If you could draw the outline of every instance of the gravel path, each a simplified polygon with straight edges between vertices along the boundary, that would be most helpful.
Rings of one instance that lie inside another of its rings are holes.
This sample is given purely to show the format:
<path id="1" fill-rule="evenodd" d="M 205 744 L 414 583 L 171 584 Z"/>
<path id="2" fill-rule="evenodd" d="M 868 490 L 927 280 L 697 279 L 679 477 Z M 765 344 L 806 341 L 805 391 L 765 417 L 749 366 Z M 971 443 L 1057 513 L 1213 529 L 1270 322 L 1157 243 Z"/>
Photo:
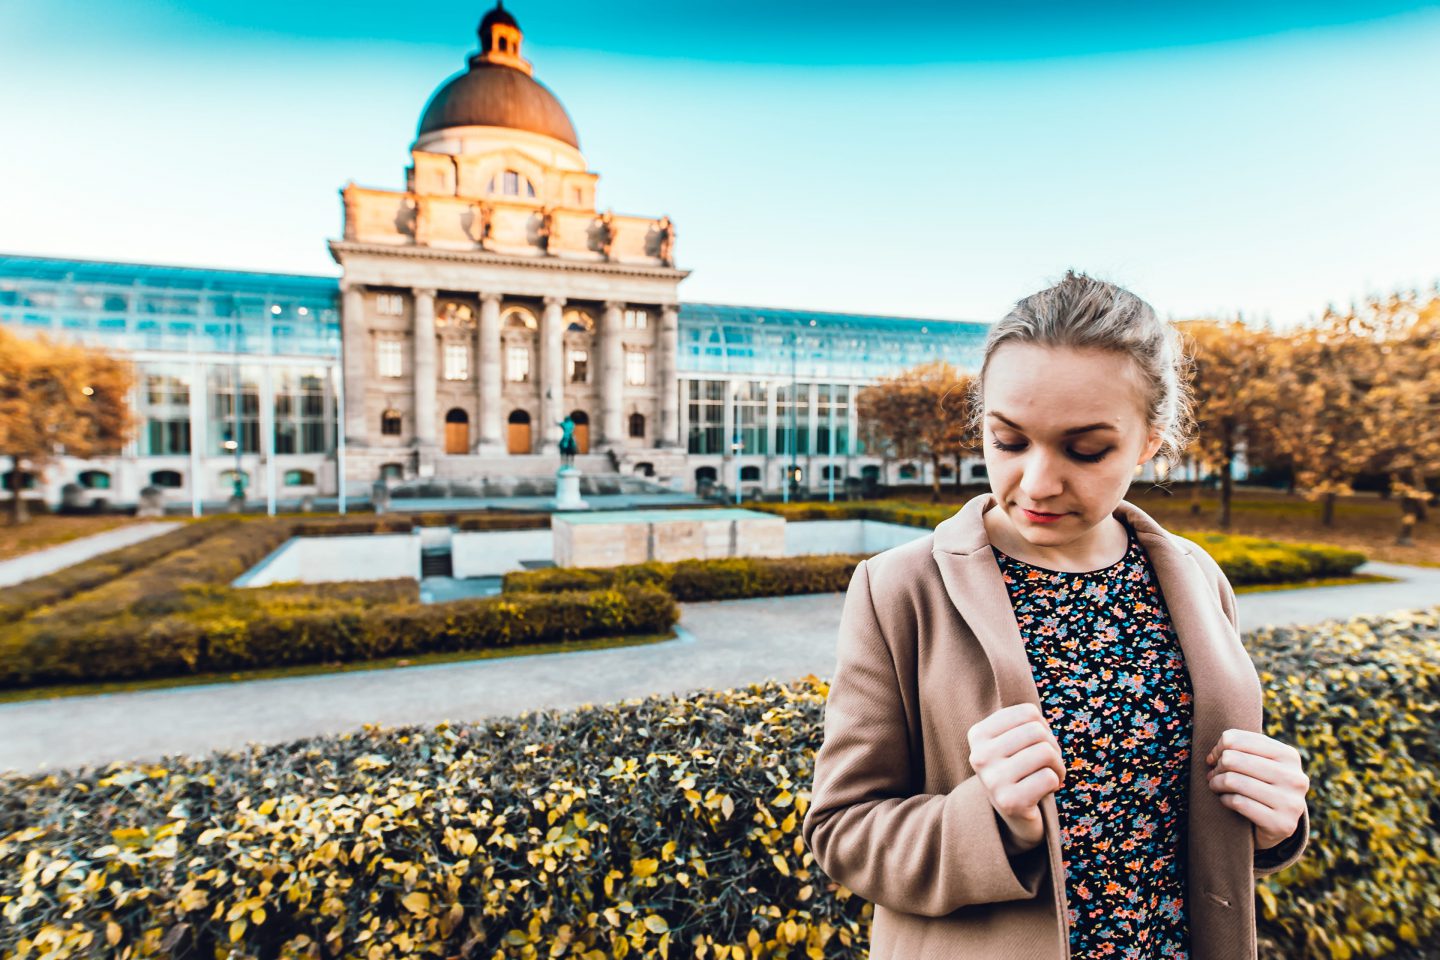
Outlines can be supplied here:
<path id="1" fill-rule="evenodd" d="M 66 542 L 0 562 L 0 587 L 9 586 L 40 577 L 111 551 L 149 539 L 179 527 L 180 522 L 162 522 L 128 524 L 117 528 Z"/>
<path id="2" fill-rule="evenodd" d="M 152 760 L 170 753 L 197 754 L 255 741 L 270 742 L 353 729 L 370 722 L 388 726 L 512 715 L 537 707 L 568 707 L 713 688 L 723 689 L 771 679 L 790 681 L 811 674 L 828 678 L 835 667 L 835 642 L 844 595 L 836 594 L 684 604 L 678 639 L 652 645 L 361 672 L 243 682 L 0 705 L 0 769 L 36 771 L 123 760 Z M 1244 594 L 1238 597 L 1242 627 L 1303 623 L 1440 604 L 1440 569 L 1371 563 L 1360 569 L 1404 578 L 1402 582 Z"/>

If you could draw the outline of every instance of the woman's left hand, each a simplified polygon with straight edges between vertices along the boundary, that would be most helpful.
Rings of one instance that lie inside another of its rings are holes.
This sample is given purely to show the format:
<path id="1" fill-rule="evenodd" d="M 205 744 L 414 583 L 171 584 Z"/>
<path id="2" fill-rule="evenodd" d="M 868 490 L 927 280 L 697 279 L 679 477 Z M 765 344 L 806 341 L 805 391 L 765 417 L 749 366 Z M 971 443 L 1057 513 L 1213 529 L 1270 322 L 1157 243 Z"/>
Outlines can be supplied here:
<path id="1" fill-rule="evenodd" d="M 1278 845 L 1294 832 L 1306 807 L 1305 799 L 1310 781 L 1303 771 L 1301 756 L 1295 748 L 1255 731 L 1232 728 L 1223 733 L 1207 757 L 1210 768 L 1208 779 L 1211 790 L 1219 795 L 1220 802 L 1254 823 L 1257 851 Z"/>

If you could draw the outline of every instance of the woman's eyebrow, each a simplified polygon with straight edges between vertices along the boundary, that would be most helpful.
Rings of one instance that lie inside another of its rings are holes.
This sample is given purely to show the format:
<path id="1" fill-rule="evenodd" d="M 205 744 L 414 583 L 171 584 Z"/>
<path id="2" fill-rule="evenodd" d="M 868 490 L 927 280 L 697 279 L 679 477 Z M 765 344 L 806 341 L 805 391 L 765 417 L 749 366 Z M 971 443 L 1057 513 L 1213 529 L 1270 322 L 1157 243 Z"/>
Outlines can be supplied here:
<path id="1" fill-rule="evenodd" d="M 1095 430 L 1112 430 L 1116 429 L 1112 424 L 1101 422 L 1086 425 L 1073 427 L 1063 430 L 1062 435 L 1068 436 Z M 1024 432 L 1021 426 L 1002 414 L 991 410 L 987 416 L 995 417 L 1014 429 Z"/>

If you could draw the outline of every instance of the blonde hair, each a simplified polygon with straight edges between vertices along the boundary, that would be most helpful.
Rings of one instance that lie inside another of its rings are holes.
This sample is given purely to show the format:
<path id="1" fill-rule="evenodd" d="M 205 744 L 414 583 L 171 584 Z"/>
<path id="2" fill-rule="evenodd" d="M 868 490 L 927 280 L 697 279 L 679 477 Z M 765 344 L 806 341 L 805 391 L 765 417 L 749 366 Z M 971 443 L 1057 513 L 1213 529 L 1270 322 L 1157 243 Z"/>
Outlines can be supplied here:
<path id="1" fill-rule="evenodd" d="M 1140 377 L 1148 425 L 1161 431 L 1162 443 L 1154 459 L 1165 463 L 1167 476 L 1179 464 L 1193 432 L 1192 401 L 1189 384 L 1192 360 L 1186 356 L 1182 335 L 1171 323 L 1159 319 L 1148 303 L 1121 287 L 1069 270 L 1060 282 L 1023 299 L 988 332 L 980 373 L 971 381 L 969 431 L 983 435 L 983 387 L 986 368 L 995 351 L 1006 342 L 1029 343 L 1047 347 L 1091 348 L 1129 355 Z"/>

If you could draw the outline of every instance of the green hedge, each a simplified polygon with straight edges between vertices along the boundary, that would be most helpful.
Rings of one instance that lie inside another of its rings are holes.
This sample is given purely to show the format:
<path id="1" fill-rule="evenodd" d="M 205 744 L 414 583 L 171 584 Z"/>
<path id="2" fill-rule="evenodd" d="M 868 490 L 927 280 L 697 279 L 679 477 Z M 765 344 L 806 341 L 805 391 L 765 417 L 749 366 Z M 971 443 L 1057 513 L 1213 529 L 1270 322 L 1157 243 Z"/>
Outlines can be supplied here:
<path id="1" fill-rule="evenodd" d="M 0 777 L 0 948 L 3 955 L 90 956 L 362 957 L 461 956 L 492 958 L 574 957 L 865 958 L 874 908 L 819 870 L 801 836 L 829 686 L 810 678 L 566 711 L 546 710 L 481 723 L 381 729 L 136 766 Z M 1440 926 L 1440 607 L 1302 628 L 1268 629 L 1246 635 L 1266 690 L 1266 733 L 1299 749 L 1311 781 L 1309 845 L 1298 864 L 1256 882 L 1259 960 L 1433 958 Z"/>
<path id="2" fill-rule="evenodd" d="M 845 591 L 855 567 L 865 554 L 830 554 L 784 558 L 744 557 L 647 563 L 604 568 L 547 568 L 506 573 L 503 579 L 503 592 L 526 591 L 548 592 L 606 587 L 619 584 L 654 584 L 667 590 L 683 602 Z"/>
<path id="3" fill-rule="evenodd" d="M 183 591 L 185 608 L 162 615 L 126 615 L 89 624 L 71 624 L 62 632 L 30 631 L 0 639 L 0 688 L 183 675 L 300 664 L 357 661 L 391 656 L 484 649 L 531 643 L 554 643 L 599 636 L 668 632 L 679 618 L 674 599 L 658 588 L 638 586 L 554 594 L 519 594 L 424 605 L 413 602 L 414 581 L 404 580 L 355 585 L 348 591 L 308 590 L 292 585 L 274 592 L 202 588 Z"/>
<path id="4" fill-rule="evenodd" d="M 1173 530 L 1176 534 L 1196 542 L 1215 559 L 1233 585 L 1260 583 L 1295 582 L 1313 578 L 1347 576 L 1368 559 L 1363 552 L 1322 544 L 1271 540 L 1263 538 L 1192 530 Z M 867 519 L 931 529 L 957 511 L 956 505 L 930 505 L 894 500 L 839 503 L 754 504 L 752 508 L 784 516 L 789 521 L 810 520 Z"/>

